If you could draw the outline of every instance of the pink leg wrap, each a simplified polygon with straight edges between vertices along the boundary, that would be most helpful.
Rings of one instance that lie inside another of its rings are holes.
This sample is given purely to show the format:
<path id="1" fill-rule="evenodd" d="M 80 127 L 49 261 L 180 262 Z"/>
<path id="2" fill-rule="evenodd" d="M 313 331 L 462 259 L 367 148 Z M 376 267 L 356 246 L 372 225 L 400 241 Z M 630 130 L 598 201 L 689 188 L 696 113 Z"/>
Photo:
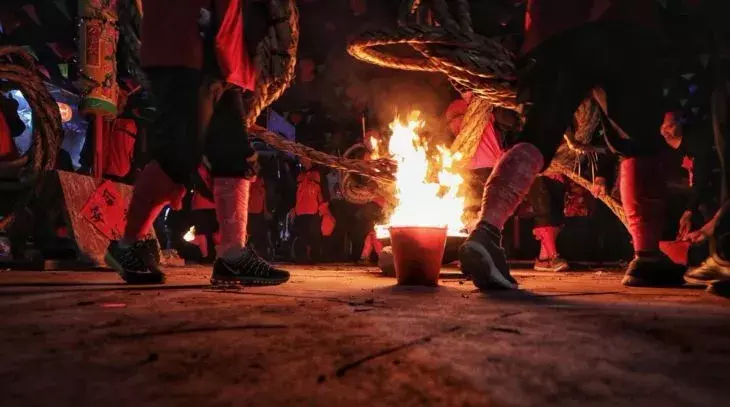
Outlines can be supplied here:
<path id="1" fill-rule="evenodd" d="M 370 233 L 365 237 L 363 249 L 361 253 L 360 259 L 368 259 L 373 249 L 372 238 L 371 240 L 371 235 Z"/>
<path id="2" fill-rule="evenodd" d="M 553 258 L 558 256 L 556 242 L 560 229 L 559 227 L 549 226 L 544 227 L 538 227 L 533 230 L 535 236 L 541 243 L 540 259 L 544 259 Z"/>
<path id="3" fill-rule="evenodd" d="M 133 195 L 128 209 L 123 241 L 129 243 L 144 239 L 150 232 L 154 221 L 164 206 L 168 204 L 179 207 L 186 190 L 184 186 L 177 184 L 169 178 L 156 161 L 147 165 L 139 175 L 135 183 Z"/>
<path id="4" fill-rule="evenodd" d="M 633 239 L 634 250 L 638 252 L 658 250 L 664 217 L 664 198 L 666 185 L 665 176 L 662 169 L 661 161 L 655 157 L 638 157 L 622 160 L 620 167 L 620 189 L 623 207 L 629 224 L 629 230 Z"/>
<path id="5" fill-rule="evenodd" d="M 482 202 L 481 219 L 501 230 L 505 223 L 514 212 L 529 190 L 535 178 L 543 167 L 544 158 L 535 145 L 525 143 L 518 143 L 503 155 L 495 167 L 485 186 Z"/>
<path id="6" fill-rule="evenodd" d="M 250 181 L 240 178 L 214 178 L 214 193 L 217 219 L 219 224 L 220 235 L 220 243 L 216 253 L 225 259 L 236 259 L 242 254 L 246 243 L 247 234 L 248 206 Z"/>

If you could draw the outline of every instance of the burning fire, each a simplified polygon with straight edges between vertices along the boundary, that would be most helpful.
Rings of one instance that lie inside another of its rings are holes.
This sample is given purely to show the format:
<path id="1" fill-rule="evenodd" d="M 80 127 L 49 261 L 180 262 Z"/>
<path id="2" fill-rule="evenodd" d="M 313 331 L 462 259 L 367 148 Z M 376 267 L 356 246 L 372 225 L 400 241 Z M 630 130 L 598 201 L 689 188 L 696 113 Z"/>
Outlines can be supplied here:
<path id="1" fill-rule="evenodd" d="M 462 158 L 460 154 L 451 154 L 448 148 L 437 146 L 438 155 L 436 159 L 429 161 L 427 142 L 419 137 L 417 132 L 425 123 L 419 119 L 419 112 L 413 112 L 405 123 L 398 116 L 390 126 L 392 133 L 388 147 L 389 157 L 397 162 L 395 177 L 396 196 L 398 203 L 386 225 L 376 225 L 376 233 L 379 238 L 389 236 L 388 227 L 401 226 L 446 227 L 450 236 L 463 235 L 465 226 L 461 218 L 464 210 L 465 198 L 458 195 L 459 186 L 463 183 L 463 177 L 456 173 L 455 166 Z M 429 179 L 430 174 L 437 174 L 437 179 Z"/>
<path id="2" fill-rule="evenodd" d="M 196 231 L 195 226 L 191 226 L 189 230 L 184 234 L 183 239 L 184 240 L 187 242 L 191 242 L 195 240 L 195 233 Z"/>

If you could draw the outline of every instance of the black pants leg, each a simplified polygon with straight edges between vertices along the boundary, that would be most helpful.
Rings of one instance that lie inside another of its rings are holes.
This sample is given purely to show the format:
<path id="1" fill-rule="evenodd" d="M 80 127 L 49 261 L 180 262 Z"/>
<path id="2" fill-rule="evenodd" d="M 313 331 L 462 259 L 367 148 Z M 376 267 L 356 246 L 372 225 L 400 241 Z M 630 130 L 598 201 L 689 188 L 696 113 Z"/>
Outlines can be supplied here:
<path id="1" fill-rule="evenodd" d="M 528 194 L 527 198 L 535 213 L 535 227 L 562 226 L 564 221 L 564 206 L 565 184 L 547 177 L 541 176 L 536 178 Z"/>
<path id="2" fill-rule="evenodd" d="M 492 171 L 492 168 L 478 168 L 470 171 L 468 175 L 468 182 L 467 186 L 468 190 L 467 195 L 465 212 L 468 220 L 474 219 L 478 218 L 482 203 L 482 199 L 484 192 L 484 187 Z"/>
<path id="3" fill-rule="evenodd" d="M 196 70 L 184 68 L 153 68 L 146 71 L 149 80 L 156 108 L 156 115 L 149 132 L 148 143 L 152 159 L 158 162 L 167 175 L 175 182 L 181 184 L 188 184 L 192 173 L 200 162 L 203 151 L 203 134 L 199 134 L 200 121 L 198 119 L 199 90 L 202 82 L 202 73 Z"/>
<path id="4" fill-rule="evenodd" d="M 264 214 L 249 213 L 248 220 L 247 231 L 249 235 L 249 243 L 257 254 L 264 259 L 268 259 L 271 255 L 270 250 L 269 229 L 267 221 Z"/>
<path id="5" fill-rule="evenodd" d="M 297 242 L 294 251 L 295 261 L 300 262 L 311 262 L 319 260 L 321 252 L 321 232 L 320 217 L 317 215 L 299 215 L 295 217 L 294 226 L 295 235 Z"/>
<path id="6" fill-rule="evenodd" d="M 199 114 L 204 120 L 209 120 L 205 146 L 205 154 L 211 165 L 211 173 L 213 177 L 242 178 L 249 178 L 255 175 L 255 152 L 250 143 L 247 131 L 243 119 L 244 112 L 242 92 L 240 88 L 217 81 L 206 80 L 203 84 L 200 97 Z"/>
<path id="7" fill-rule="evenodd" d="M 241 89 L 227 83 L 204 76 L 200 71 L 184 68 L 153 68 L 147 70 L 157 110 L 155 119 L 150 132 L 149 142 L 152 159 L 156 160 L 168 176 L 177 183 L 191 185 L 191 176 L 199 164 L 204 152 L 211 163 L 211 173 L 217 177 L 238 177 L 251 175 L 252 165 L 245 159 L 253 154 L 242 119 L 243 111 L 243 97 Z"/>

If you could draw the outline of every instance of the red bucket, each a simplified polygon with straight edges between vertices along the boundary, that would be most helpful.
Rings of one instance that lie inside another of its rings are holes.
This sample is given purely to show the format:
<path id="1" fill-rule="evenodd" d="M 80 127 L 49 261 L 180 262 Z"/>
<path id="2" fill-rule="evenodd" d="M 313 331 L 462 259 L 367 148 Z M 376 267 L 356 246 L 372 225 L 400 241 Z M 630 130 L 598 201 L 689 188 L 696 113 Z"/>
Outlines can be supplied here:
<path id="1" fill-rule="evenodd" d="M 437 286 L 447 237 L 447 229 L 435 227 L 390 227 L 390 232 L 396 277 L 399 285 Z"/>

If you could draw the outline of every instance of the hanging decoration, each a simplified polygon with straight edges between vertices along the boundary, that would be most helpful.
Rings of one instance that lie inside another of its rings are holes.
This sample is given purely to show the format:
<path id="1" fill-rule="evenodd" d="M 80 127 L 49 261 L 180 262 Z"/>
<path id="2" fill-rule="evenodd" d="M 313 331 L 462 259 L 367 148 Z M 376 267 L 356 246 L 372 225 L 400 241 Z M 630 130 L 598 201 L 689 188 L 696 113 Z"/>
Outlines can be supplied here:
<path id="1" fill-rule="evenodd" d="M 61 118 L 61 122 L 64 123 L 68 122 L 72 119 L 73 113 L 72 109 L 68 104 L 60 102 L 57 102 Z"/>
<path id="2" fill-rule="evenodd" d="M 84 91 L 84 96 L 80 107 L 81 112 L 85 114 L 92 113 L 107 117 L 115 117 L 117 113 L 117 98 L 119 90 L 116 78 L 117 70 L 116 52 L 119 35 L 117 23 L 117 0 L 79 0 L 79 64 L 81 75 L 91 83 Z"/>

